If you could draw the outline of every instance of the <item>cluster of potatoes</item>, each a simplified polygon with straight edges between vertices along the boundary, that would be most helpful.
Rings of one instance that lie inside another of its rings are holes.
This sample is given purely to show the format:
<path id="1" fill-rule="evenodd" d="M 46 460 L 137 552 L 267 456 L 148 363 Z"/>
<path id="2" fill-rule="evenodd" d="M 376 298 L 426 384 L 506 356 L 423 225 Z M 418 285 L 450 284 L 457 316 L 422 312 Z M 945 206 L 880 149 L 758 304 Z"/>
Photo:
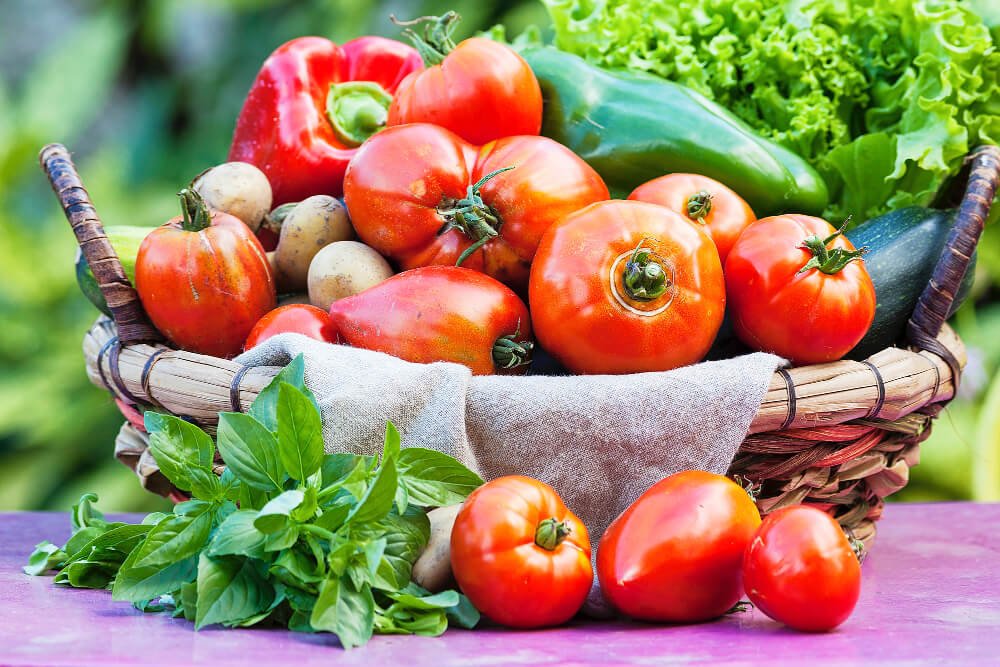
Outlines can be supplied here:
<path id="1" fill-rule="evenodd" d="M 387 261 L 373 249 L 357 240 L 346 207 L 340 200 L 328 195 L 316 195 L 296 203 L 284 204 L 272 210 L 272 191 L 266 176 L 255 166 L 242 162 L 229 162 L 209 169 L 197 177 L 191 186 L 202 195 L 209 208 L 228 213 L 240 219 L 260 237 L 276 233 L 278 246 L 267 254 L 280 298 L 279 305 L 290 303 L 308 303 L 325 310 L 336 300 L 357 294 L 387 279 L 394 273 Z"/>

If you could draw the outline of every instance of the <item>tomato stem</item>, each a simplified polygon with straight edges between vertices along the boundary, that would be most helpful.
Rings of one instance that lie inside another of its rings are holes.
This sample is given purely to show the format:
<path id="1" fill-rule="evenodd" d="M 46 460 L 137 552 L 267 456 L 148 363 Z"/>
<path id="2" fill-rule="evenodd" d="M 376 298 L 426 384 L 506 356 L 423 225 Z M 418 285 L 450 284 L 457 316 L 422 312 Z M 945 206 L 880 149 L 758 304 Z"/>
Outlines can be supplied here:
<path id="1" fill-rule="evenodd" d="M 687 212 L 688 217 L 705 225 L 705 217 L 712 211 L 712 200 L 714 195 L 703 189 L 691 195 L 687 200 L 685 208 Z"/>
<path id="2" fill-rule="evenodd" d="M 280 234 L 281 229 L 284 221 L 299 202 L 290 202 L 280 205 L 274 209 L 264 217 L 261 227 L 268 229 L 276 234 Z"/>
<path id="3" fill-rule="evenodd" d="M 864 254 L 868 252 L 868 248 L 864 247 L 854 250 L 848 250 L 841 248 L 827 248 L 829 244 L 842 234 L 850 220 L 850 216 L 834 234 L 822 239 L 815 234 L 805 239 L 800 247 L 810 251 L 813 255 L 809 260 L 797 273 L 803 273 L 815 268 L 826 274 L 832 275 L 841 271 L 854 260 L 861 259 Z"/>
<path id="4" fill-rule="evenodd" d="M 465 198 L 457 200 L 450 200 L 442 204 L 436 211 L 446 220 L 437 234 L 443 234 L 453 229 L 457 229 L 472 239 L 473 243 L 460 254 L 455 266 L 460 266 L 466 259 L 492 239 L 498 237 L 502 222 L 495 213 L 482 199 L 480 189 L 490 180 L 499 174 L 511 170 L 513 165 L 492 171 L 485 175 L 474 184 L 469 186 Z"/>
<path id="5" fill-rule="evenodd" d="M 177 193 L 181 201 L 182 217 L 183 215 L 182 227 L 185 231 L 198 232 L 210 226 L 211 222 L 211 215 L 205 202 L 201 195 L 196 190 L 189 188 L 185 188 Z"/>
<path id="6" fill-rule="evenodd" d="M 529 364 L 531 360 L 531 355 L 534 345 L 531 341 L 519 341 L 515 340 L 520 336 L 520 321 L 515 333 L 498 338 L 495 342 L 492 351 L 492 358 L 497 368 L 502 369 L 509 369 Z"/>
<path id="7" fill-rule="evenodd" d="M 425 16 L 406 21 L 400 21 L 394 16 L 390 16 L 390 20 L 397 26 L 422 26 L 422 35 L 409 28 L 405 29 L 402 34 L 410 40 L 422 58 L 426 67 L 430 67 L 441 63 L 450 52 L 455 49 L 456 45 L 451 36 L 460 19 L 459 13 L 450 11 L 440 16 Z"/>
<path id="8" fill-rule="evenodd" d="M 535 538 L 535 544 L 540 547 L 549 551 L 554 551 L 568 536 L 572 531 L 571 527 L 565 522 L 553 517 L 540 522 L 537 528 Z"/>
<path id="9" fill-rule="evenodd" d="M 660 297 L 671 287 L 671 283 L 663 266 L 650 248 L 643 247 L 649 239 L 644 238 L 637 246 L 626 263 L 622 275 L 624 288 L 630 298 L 640 301 L 651 301 Z"/>

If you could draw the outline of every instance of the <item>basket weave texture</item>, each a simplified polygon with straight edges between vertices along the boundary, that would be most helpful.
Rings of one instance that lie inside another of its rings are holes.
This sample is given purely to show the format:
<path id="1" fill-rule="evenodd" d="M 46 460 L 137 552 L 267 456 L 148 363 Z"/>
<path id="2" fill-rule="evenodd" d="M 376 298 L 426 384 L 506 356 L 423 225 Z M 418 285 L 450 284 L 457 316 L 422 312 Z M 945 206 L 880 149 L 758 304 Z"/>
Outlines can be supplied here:
<path id="1" fill-rule="evenodd" d="M 966 357 L 963 344 L 945 322 L 980 236 L 1000 178 L 1000 149 L 984 146 L 969 155 L 966 186 L 947 246 L 908 324 L 906 346 L 886 348 L 864 361 L 843 361 L 778 370 L 728 474 L 752 487 L 762 514 L 790 504 L 809 503 L 832 513 L 850 534 L 870 546 L 885 497 L 901 489 L 908 481 L 909 468 L 919 462 L 919 443 L 929 435 L 931 422 L 954 395 Z M 54 143 L 44 148 L 39 158 L 114 316 L 100 319 L 86 335 L 83 346 L 89 380 L 111 392 L 126 418 L 115 445 L 116 457 L 136 472 L 146 489 L 177 499 L 180 495 L 158 471 L 142 431 L 141 409 L 149 406 L 185 417 L 212 431 L 219 411 L 244 411 L 280 368 L 249 368 L 228 360 L 172 349 L 150 323 L 103 230 L 102 224 L 65 148 Z M 225 468 L 220 459 L 217 473 Z"/>

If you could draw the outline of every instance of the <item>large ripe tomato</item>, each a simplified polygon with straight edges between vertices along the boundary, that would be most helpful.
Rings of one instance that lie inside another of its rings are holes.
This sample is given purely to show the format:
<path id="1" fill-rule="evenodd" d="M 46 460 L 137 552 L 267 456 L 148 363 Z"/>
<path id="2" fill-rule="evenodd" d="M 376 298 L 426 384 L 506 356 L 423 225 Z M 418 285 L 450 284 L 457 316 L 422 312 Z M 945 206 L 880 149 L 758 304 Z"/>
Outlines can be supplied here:
<path id="1" fill-rule="evenodd" d="M 241 220 L 216 210 L 210 213 L 200 195 L 189 189 L 181 190 L 183 215 L 172 219 L 146 236 L 139 249 L 136 262 L 136 288 L 143 306 L 155 326 L 173 343 L 184 350 L 220 357 L 233 357 L 241 351 L 247 336 L 259 319 L 276 306 L 276 291 L 264 250 L 254 233 Z"/>
<path id="2" fill-rule="evenodd" d="M 700 622 L 720 616 L 733 607 L 743 593 L 741 574 L 743 555 L 761 521 L 756 506 L 744 490 L 726 477 L 702 471 L 685 471 L 665 478 L 646 491 L 608 527 L 599 544 L 597 559 L 598 576 L 604 598 L 621 612 L 636 619 L 677 623 Z"/>
<path id="3" fill-rule="evenodd" d="M 718 181 L 698 174 L 674 173 L 657 178 L 640 185 L 629 195 L 628 199 L 666 206 L 694 221 L 704 225 L 704 229 L 714 241 L 723 265 L 731 248 L 744 229 L 756 220 L 756 216 L 750 206 L 737 193 Z"/>
<path id="4" fill-rule="evenodd" d="M 258 321 L 249 334 L 244 345 L 244 350 L 250 350 L 269 338 L 282 333 L 298 333 L 318 340 L 332 343 L 337 341 L 330 318 L 327 312 L 314 306 L 306 304 L 290 304 L 273 309 Z"/>
<path id="5" fill-rule="evenodd" d="M 801 505 L 781 509 L 769 515 L 763 522 L 747 549 L 743 571 L 744 585 L 751 602 L 768 616 L 798 630 L 817 632 L 828 631 L 843 623 L 852 613 L 860 594 L 861 567 L 843 531 L 833 518 L 819 509 Z"/>
<path id="6" fill-rule="evenodd" d="M 762 219 L 746 229 L 730 252 L 725 267 L 727 293 L 734 329 L 741 340 L 750 347 L 782 356 L 797 364 L 816 364 L 840 359 L 864 337 L 874 318 L 876 301 L 874 287 L 861 258 L 864 250 L 859 251 L 826 221 L 812 216 L 787 214 Z"/>
<path id="7" fill-rule="evenodd" d="M 504 285 L 480 272 L 453 266 L 431 266 L 400 273 L 356 295 L 335 301 L 331 306 L 330 315 L 338 340 L 356 347 L 384 352 L 412 362 L 425 363 L 448 361 L 465 365 L 476 374 L 525 371 L 533 344 L 531 324 L 527 308 L 517 295 Z"/>
<path id="8" fill-rule="evenodd" d="M 388 111 L 388 126 L 412 123 L 431 123 L 447 128 L 469 142 L 480 144 L 512 135 L 539 135 L 542 121 L 542 96 L 539 84 L 533 72 L 524 59 L 508 46 L 487 38 L 472 37 L 455 46 L 450 36 L 458 17 L 453 11 L 443 16 L 430 18 L 422 38 L 412 31 L 407 33 L 423 57 L 427 68 L 421 72 L 413 72 L 400 83 Z"/>
<path id="9" fill-rule="evenodd" d="M 543 347 L 569 369 L 577 373 L 628 373 L 665 370 L 700 361 L 710 347 L 722 322 L 725 305 L 725 289 L 721 265 L 713 242 L 698 226 L 665 207 L 634 201 L 599 202 L 570 215 L 551 227 L 539 245 L 530 276 L 529 297 L 536 333 Z"/>
<path id="10" fill-rule="evenodd" d="M 526 287 L 530 264 L 542 235 L 554 221 L 593 202 L 608 199 L 608 190 L 596 172 L 567 148 L 548 138 L 533 136 L 510 137 L 476 148 L 444 128 L 423 123 L 386 129 L 368 140 L 351 162 L 345 180 L 345 200 L 353 224 L 361 240 L 405 269 L 436 264 L 460 265 L 482 271 L 520 291 Z"/>
<path id="11" fill-rule="evenodd" d="M 483 485 L 468 497 L 458 515 L 451 533 L 451 565 L 457 583 L 476 608 L 493 621 L 512 627 L 529 628 L 558 625 L 572 618 L 583 604 L 593 581 L 590 544 L 585 526 L 563 503 L 556 491 L 543 482 L 523 476 L 505 476 Z"/>

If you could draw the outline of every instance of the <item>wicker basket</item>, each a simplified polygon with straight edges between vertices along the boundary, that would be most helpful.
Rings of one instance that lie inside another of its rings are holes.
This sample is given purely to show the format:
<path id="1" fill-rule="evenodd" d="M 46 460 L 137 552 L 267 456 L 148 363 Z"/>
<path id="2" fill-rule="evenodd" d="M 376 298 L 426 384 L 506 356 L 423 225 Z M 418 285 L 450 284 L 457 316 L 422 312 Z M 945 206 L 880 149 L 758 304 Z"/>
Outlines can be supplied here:
<path id="1" fill-rule="evenodd" d="M 954 395 L 966 354 L 960 340 L 944 323 L 982 231 L 1000 176 L 1000 149 L 984 146 L 968 157 L 968 181 L 946 249 L 908 324 L 907 348 L 890 347 L 863 361 L 841 361 L 778 371 L 728 473 L 754 487 L 762 514 L 789 504 L 810 503 L 831 512 L 851 535 L 870 545 L 885 497 L 906 486 L 909 468 L 918 462 L 919 443 L 928 436 L 932 420 Z M 126 276 L 65 148 L 55 143 L 44 148 L 39 158 L 115 318 L 99 320 L 84 338 L 84 350 L 90 381 L 109 390 L 128 419 L 116 442 L 115 455 L 137 473 L 145 488 L 175 498 L 179 496 L 157 469 L 141 429 L 141 406 L 152 406 L 189 419 L 211 430 L 220 411 L 244 411 L 279 368 L 246 368 L 233 361 L 173 349 L 165 345 L 159 332 L 150 324 Z"/>

